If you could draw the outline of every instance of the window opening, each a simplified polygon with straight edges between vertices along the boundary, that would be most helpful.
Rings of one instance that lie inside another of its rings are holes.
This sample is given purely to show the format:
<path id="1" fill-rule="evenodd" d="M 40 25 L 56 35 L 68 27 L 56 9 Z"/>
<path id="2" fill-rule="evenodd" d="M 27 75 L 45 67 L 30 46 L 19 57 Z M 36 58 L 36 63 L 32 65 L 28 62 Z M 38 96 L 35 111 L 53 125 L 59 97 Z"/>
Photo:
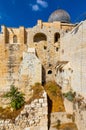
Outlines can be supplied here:
<path id="1" fill-rule="evenodd" d="M 60 38 L 60 34 L 59 33 L 55 33 L 54 38 L 54 43 L 59 42 Z"/>
<path id="2" fill-rule="evenodd" d="M 17 36 L 15 34 L 13 37 L 13 43 L 17 43 Z"/>
<path id="3" fill-rule="evenodd" d="M 45 51 L 47 48 L 45 45 L 44 47 Z"/>
<path id="4" fill-rule="evenodd" d="M 56 47 L 56 51 L 58 51 L 58 49 L 60 48 Z"/>
<path id="5" fill-rule="evenodd" d="M 52 74 L 52 70 L 50 70 L 49 69 L 48 74 Z"/>

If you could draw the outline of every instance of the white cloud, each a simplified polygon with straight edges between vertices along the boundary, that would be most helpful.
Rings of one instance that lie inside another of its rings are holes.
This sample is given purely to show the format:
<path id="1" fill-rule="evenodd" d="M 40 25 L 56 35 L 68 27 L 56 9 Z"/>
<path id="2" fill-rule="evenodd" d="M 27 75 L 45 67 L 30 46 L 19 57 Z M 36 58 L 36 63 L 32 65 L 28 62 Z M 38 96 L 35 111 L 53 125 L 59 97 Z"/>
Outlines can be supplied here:
<path id="1" fill-rule="evenodd" d="M 34 5 L 32 5 L 32 10 L 35 11 L 39 11 L 40 9 L 38 5 L 36 4 Z"/>
<path id="2" fill-rule="evenodd" d="M 41 0 L 37 0 L 37 4 L 41 5 L 42 7 L 47 8 L 48 7 L 48 3 L 45 1 Z"/>
<path id="3" fill-rule="evenodd" d="M 48 3 L 46 1 L 42 0 L 36 0 L 36 3 L 34 4 L 32 3 L 28 5 L 32 8 L 33 11 L 40 11 L 42 6 L 42 8 L 47 8 L 48 7 Z"/>
<path id="4" fill-rule="evenodd" d="M 40 9 L 38 5 L 36 4 L 29 4 L 29 5 L 32 9 L 34 11 L 39 11 Z"/>

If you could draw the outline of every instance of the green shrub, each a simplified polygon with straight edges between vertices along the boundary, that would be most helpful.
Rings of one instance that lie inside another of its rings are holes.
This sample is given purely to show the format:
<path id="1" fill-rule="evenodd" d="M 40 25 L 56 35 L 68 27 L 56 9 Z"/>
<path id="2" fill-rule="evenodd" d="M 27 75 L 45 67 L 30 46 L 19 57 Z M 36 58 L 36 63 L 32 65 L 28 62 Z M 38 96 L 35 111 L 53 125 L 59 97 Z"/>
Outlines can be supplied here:
<path id="1" fill-rule="evenodd" d="M 17 89 L 14 85 L 11 85 L 10 90 L 10 91 L 5 94 L 4 95 L 5 98 L 10 98 L 10 104 L 12 108 L 16 110 L 20 108 L 24 105 L 25 101 L 24 100 L 24 95 L 20 92 L 18 91 L 18 87 Z"/>
<path id="2" fill-rule="evenodd" d="M 63 94 L 64 97 L 68 99 L 68 100 L 72 102 L 74 100 L 75 96 L 75 92 L 70 91 L 68 92 Z"/>

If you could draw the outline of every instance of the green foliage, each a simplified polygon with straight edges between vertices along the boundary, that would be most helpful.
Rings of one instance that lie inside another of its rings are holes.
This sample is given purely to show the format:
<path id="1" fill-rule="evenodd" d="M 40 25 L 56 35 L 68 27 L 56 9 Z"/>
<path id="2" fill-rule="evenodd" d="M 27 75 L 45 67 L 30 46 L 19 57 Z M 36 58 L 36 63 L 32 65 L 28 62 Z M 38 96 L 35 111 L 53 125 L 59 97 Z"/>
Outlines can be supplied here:
<path id="1" fill-rule="evenodd" d="M 75 92 L 70 91 L 66 93 L 63 93 L 63 96 L 68 99 L 68 100 L 72 102 L 74 100 L 75 96 Z"/>
<path id="2" fill-rule="evenodd" d="M 10 103 L 12 108 L 16 110 L 20 108 L 24 105 L 25 101 L 24 100 L 24 95 L 20 92 L 18 91 L 18 87 L 17 89 L 14 85 L 11 85 L 10 90 L 10 91 L 5 94 L 4 97 L 6 98 L 10 98 L 11 102 Z"/>

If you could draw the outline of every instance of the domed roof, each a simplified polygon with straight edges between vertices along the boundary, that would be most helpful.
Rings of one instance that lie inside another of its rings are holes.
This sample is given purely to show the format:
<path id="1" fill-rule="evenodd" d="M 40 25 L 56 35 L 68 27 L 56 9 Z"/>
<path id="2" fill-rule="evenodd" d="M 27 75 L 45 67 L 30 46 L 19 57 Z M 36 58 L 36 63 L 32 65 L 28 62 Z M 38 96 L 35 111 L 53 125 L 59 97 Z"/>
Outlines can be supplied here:
<path id="1" fill-rule="evenodd" d="M 58 21 L 66 23 L 70 23 L 70 15 L 64 10 L 60 9 L 55 11 L 49 16 L 48 22 Z"/>

